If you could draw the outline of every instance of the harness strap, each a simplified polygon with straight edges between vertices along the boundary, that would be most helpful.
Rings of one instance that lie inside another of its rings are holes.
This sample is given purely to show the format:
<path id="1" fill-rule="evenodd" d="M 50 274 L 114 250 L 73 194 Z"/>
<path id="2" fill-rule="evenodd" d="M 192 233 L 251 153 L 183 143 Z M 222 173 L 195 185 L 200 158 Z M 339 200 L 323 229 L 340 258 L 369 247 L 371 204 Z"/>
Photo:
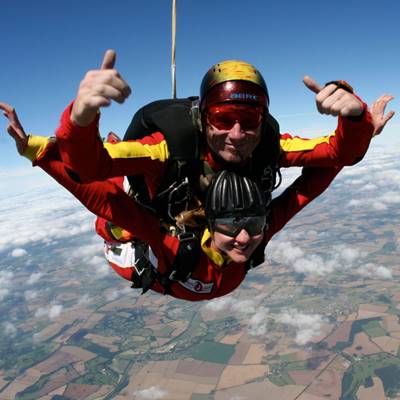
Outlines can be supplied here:
<path id="1" fill-rule="evenodd" d="M 178 252 L 172 265 L 169 271 L 164 274 L 159 274 L 158 279 L 165 289 L 167 294 L 172 283 L 178 281 L 185 282 L 190 278 L 196 267 L 200 253 L 200 245 L 198 240 L 193 232 L 184 232 L 177 235 L 180 242 Z"/>
<path id="2" fill-rule="evenodd" d="M 177 237 L 180 243 L 176 257 L 171 267 L 164 273 L 160 273 L 152 264 L 149 259 L 148 252 L 148 245 L 143 242 L 135 242 L 135 262 L 134 266 L 135 270 L 132 274 L 132 288 L 142 288 L 142 294 L 146 293 L 153 285 L 157 281 L 164 287 L 164 294 L 168 294 L 172 283 L 179 281 L 184 282 L 188 280 L 194 271 L 200 254 L 200 243 L 193 232 L 181 232 Z"/>

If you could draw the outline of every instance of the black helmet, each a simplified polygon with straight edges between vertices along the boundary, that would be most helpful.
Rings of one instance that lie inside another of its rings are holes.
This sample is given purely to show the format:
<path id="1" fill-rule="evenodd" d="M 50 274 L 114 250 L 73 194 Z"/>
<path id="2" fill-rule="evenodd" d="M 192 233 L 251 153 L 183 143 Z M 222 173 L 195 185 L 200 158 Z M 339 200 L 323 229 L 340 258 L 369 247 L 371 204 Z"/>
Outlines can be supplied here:
<path id="1" fill-rule="evenodd" d="M 215 175 L 208 189 L 205 208 L 205 214 L 210 225 L 218 217 L 245 216 L 266 216 L 268 213 L 268 206 L 270 202 L 270 195 L 266 196 L 258 183 L 248 177 L 242 176 L 230 171 L 224 170 Z"/>

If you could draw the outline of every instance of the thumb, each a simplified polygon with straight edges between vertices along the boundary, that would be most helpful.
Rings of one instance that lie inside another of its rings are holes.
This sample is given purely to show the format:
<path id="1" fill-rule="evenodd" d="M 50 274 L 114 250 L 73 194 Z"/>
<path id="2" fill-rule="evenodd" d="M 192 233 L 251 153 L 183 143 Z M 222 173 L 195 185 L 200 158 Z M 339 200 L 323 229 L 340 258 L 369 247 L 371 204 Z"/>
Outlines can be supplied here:
<path id="1" fill-rule="evenodd" d="M 114 50 L 110 49 L 105 52 L 103 60 L 101 65 L 101 69 L 113 69 L 116 61 L 116 53 Z"/>
<path id="2" fill-rule="evenodd" d="M 322 87 L 313 79 L 309 76 L 307 75 L 303 77 L 303 82 L 308 89 L 317 94 L 322 90 Z"/>

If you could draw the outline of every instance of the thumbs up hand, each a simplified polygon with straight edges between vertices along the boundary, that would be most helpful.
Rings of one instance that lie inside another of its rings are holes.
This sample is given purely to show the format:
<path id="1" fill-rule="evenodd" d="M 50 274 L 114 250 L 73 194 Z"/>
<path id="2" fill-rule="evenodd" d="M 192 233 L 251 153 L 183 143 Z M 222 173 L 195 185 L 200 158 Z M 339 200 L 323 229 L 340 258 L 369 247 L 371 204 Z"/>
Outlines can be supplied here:
<path id="1" fill-rule="evenodd" d="M 313 79 L 309 76 L 304 76 L 303 82 L 307 88 L 316 94 L 316 103 L 318 110 L 321 114 L 326 114 L 335 116 L 352 117 L 361 115 L 364 109 L 363 103 L 353 94 L 333 83 L 331 83 L 324 87 L 322 87 Z"/>
<path id="2" fill-rule="evenodd" d="M 70 118 L 72 122 L 81 127 L 88 126 L 95 118 L 99 108 L 109 106 L 112 100 L 122 104 L 132 91 L 129 86 L 114 67 L 116 60 L 116 54 L 114 50 L 107 50 L 104 56 L 100 69 L 88 71 L 83 79 L 80 83 L 76 99 L 73 105 Z"/>

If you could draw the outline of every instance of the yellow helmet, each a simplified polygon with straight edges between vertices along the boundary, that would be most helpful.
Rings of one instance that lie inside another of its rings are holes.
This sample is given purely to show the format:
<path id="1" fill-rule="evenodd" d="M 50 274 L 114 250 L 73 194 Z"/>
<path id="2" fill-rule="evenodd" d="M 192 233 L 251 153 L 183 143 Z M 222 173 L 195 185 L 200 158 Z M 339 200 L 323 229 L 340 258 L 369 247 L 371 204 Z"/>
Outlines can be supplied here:
<path id="1" fill-rule="evenodd" d="M 200 89 L 200 96 L 201 110 L 211 104 L 226 102 L 253 103 L 268 108 L 269 104 L 269 99 L 267 87 L 263 78 L 259 71 L 252 65 L 246 62 L 238 60 L 227 60 L 216 64 L 210 68 L 203 78 Z"/>

